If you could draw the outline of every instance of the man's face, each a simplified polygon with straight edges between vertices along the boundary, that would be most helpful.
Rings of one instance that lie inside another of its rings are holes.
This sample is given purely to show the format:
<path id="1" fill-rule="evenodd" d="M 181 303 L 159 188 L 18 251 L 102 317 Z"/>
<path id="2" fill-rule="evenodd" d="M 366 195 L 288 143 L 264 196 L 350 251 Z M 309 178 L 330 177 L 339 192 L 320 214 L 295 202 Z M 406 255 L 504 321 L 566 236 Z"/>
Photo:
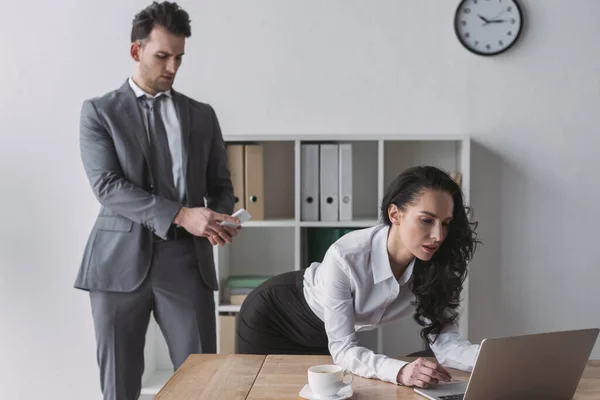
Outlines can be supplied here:
<path id="1" fill-rule="evenodd" d="M 185 46 L 185 37 L 172 34 L 164 27 L 157 25 L 152 31 L 148 38 L 142 43 L 132 43 L 131 54 L 136 62 L 136 75 L 142 82 L 137 83 L 142 85 L 144 89 L 153 94 L 171 89 L 177 72 L 181 64 Z"/>

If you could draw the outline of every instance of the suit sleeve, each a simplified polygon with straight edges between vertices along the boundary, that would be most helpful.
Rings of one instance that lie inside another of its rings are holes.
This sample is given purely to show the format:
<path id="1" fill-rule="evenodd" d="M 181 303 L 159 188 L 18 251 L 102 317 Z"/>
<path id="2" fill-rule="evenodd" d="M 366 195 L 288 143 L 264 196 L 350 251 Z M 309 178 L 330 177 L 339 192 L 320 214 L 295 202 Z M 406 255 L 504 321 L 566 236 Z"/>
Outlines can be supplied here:
<path id="1" fill-rule="evenodd" d="M 96 198 L 105 207 L 116 213 L 146 227 L 164 239 L 175 216 L 182 206 L 178 203 L 150 193 L 136 185 L 124 177 L 112 137 L 100 119 L 98 112 L 92 100 L 85 100 L 82 106 L 80 120 L 80 152 L 85 171 Z"/>
<path id="2" fill-rule="evenodd" d="M 213 121 L 213 135 L 207 170 L 207 191 L 205 195 L 207 207 L 217 212 L 225 214 L 230 214 L 233 212 L 234 202 L 233 188 L 227 161 L 226 149 L 219 122 L 214 110 L 210 107 L 211 114 Z"/>

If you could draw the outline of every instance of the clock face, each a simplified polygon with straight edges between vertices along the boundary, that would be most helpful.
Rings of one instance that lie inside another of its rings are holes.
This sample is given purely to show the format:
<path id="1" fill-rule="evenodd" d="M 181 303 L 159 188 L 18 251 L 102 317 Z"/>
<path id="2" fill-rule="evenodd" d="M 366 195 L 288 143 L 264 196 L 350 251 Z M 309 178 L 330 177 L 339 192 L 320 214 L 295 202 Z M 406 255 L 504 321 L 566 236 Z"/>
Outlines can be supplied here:
<path id="1" fill-rule="evenodd" d="M 520 35 L 523 23 L 521 9 L 516 0 L 462 0 L 456 11 L 455 20 L 455 31 L 459 40 L 466 48 L 474 53 L 482 55 L 494 55 L 504 52 L 514 44 Z"/>

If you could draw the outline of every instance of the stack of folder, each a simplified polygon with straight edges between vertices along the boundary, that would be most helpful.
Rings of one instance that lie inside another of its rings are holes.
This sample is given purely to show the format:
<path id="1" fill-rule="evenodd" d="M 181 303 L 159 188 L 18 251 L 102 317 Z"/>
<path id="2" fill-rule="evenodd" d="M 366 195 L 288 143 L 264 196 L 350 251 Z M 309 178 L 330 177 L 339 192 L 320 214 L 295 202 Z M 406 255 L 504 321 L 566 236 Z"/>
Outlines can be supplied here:
<path id="1" fill-rule="evenodd" d="M 301 209 L 301 220 L 306 221 L 351 221 L 353 217 L 352 144 L 325 143 L 319 144 L 306 143 L 301 146 L 301 194 L 302 198 Z"/>
<path id="2" fill-rule="evenodd" d="M 251 215 L 253 220 L 264 220 L 264 171 L 263 144 L 227 144 L 227 160 L 233 186 L 235 201 L 234 208 L 234 212 L 242 208 L 248 210 Z"/>
<path id="3" fill-rule="evenodd" d="M 270 278 L 270 276 L 262 275 L 234 275 L 228 277 L 224 283 L 224 287 L 228 296 L 229 303 L 232 305 L 241 305 L 246 298 L 248 294 L 263 282 Z"/>

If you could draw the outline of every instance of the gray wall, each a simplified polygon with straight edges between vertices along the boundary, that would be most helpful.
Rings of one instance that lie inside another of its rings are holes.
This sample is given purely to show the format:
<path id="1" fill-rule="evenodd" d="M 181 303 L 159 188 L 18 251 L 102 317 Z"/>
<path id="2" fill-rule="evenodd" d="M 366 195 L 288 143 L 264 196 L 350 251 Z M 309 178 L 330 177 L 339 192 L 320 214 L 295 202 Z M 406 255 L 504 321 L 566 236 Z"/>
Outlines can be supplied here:
<path id="1" fill-rule="evenodd" d="M 600 2 L 596 0 L 521 0 L 527 14 L 528 29 L 520 44 L 503 57 L 479 58 L 460 47 L 451 28 L 456 1 L 440 0 L 401 1 L 395 0 L 257 1 L 181 1 L 193 18 L 193 31 L 176 88 L 215 106 L 225 133 L 398 133 L 423 134 L 470 133 L 477 142 L 473 149 L 472 201 L 485 245 L 478 249 L 471 278 L 470 339 L 600 325 L 599 258 L 597 200 L 600 196 L 597 167 L 600 58 L 598 52 Z M 0 207 L 0 398 L 91 399 L 99 392 L 92 323 L 87 295 L 72 288 L 80 256 L 97 208 L 81 167 L 78 151 L 78 116 L 82 100 L 120 86 L 132 71 L 128 41 L 131 18 L 147 1 L 39 1 L 3 3 L 2 54 L 0 81 L 0 176 L 3 187 Z M 592 355 L 600 359 L 600 345 Z"/>

